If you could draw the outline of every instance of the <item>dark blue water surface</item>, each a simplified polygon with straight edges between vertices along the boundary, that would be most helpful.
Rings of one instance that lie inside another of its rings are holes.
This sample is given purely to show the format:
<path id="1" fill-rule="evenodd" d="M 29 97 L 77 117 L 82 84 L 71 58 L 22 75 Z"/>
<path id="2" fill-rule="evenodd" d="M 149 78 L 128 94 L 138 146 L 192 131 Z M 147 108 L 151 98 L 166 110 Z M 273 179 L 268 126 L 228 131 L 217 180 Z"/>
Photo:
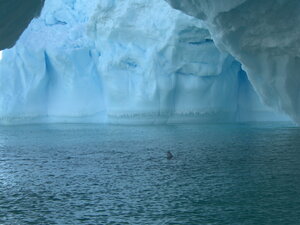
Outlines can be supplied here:
<path id="1" fill-rule="evenodd" d="M 288 124 L 266 123 L 264 124 L 244 124 L 144 126 L 65 125 L 40 125 L 0 127 L 0 224 L 189 224 L 300 224 L 300 129 Z M 174 160 L 166 160 L 166 151 L 171 151 L 174 155 Z"/>

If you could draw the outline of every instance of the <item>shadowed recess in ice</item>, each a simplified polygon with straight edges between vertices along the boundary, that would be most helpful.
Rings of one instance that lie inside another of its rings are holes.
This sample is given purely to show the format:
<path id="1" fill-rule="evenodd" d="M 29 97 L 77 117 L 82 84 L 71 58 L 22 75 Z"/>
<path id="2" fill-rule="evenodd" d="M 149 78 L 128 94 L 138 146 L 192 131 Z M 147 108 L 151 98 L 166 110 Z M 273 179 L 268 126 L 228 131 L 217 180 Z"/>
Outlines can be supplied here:
<path id="1" fill-rule="evenodd" d="M 40 18 L 33 20 L 14 48 L 3 52 L 3 58 L 0 64 L 0 114 L 2 123 L 45 122 L 70 122 L 155 123 L 194 121 L 234 121 L 283 119 L 261 104 L 248 81 L 246 74 L 242 71 L 238 62 L 228 54 L 220 51 L 216 48 L 205 25 L 197 19 L 186 15 L 172 8 L 164 1 L 137 0 L 119 1 L 110 1 L 59 0 L 46 2 Z"/>
<path id="2" fill-rule="evenodd" d="M 300 65 L 300 1 L 296 0 L 277 0 L 271 1 L 249 0 L 230 0 L 226 1 L 210 0 L 195 1 L 191 0 L 182 1 L 178 0 L 167 0 L 173 7 L 205 21 L 217 46 L 233 55 L 242 65 L 254 87 L 266 104 L 277 110 L 285 112 L 297 122 L 300 123 L 300 79 L 299 75 Z"/>
<path id="3" fill-rule="evenodd" d="M 0 3 L 0 50 L 12 47 L 29 24 L 34 17 L 38 16 L 44 3 L 44 0 L 1 0 Z"/>

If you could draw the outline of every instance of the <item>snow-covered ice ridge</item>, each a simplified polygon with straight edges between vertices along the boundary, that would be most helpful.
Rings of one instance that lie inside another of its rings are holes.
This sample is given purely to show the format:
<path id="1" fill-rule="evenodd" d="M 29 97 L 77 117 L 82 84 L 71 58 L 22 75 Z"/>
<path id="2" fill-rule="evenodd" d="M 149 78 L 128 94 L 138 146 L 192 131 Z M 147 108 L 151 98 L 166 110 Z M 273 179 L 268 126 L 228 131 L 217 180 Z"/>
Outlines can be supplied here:
<path id="1" fill-rule="evenodd" d="M 40 18 L 33 20 L 13 49 L 3 51 L 3 58 L 0 63 L 0 123 L 64 122 L 139 123 L 153 123 L 201 121 L 230 122 L 234 121 L 281 120 L 286 118 L 273 112 L 259 101 L 239 63 L 227 53 L 217 49 L 204 22 L 175 10 L 162 0 L 90 0 L 58 0 L 46 2 Z"/>
<path id="2" fill-rule="evenodd" d="M 187 0 L 183 1 L 179 0 L 166 0 L 175 8 L 195 17 L 204 20 L 211 34 L 213 39 L 218 47 L 234 56 L 242 65 L 255 89 L 266 104 L 278 111 L 281 111 L 289 115 L 295 121 L 299 124 L 300 120 L 300 31 L 300 0 L 228 0 L 224 1 L 214 0 L 203 0 L 199 1 Z"/>

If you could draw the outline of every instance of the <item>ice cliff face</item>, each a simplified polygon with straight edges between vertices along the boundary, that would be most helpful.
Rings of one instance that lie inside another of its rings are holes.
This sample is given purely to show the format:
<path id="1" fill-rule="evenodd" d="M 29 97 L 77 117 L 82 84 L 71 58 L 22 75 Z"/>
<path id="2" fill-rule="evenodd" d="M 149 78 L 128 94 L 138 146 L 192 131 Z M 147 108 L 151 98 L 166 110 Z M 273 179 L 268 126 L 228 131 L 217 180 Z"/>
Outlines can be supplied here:
<path id="1" fill-rule="evenodd" d="M 21 0 L 2 0 L 0 3 L 0 50 L 12 47 L 16 42 L 22 33 L 29 24 L 31 20 L 35 17 L 39 15 L 41 9 L 44 3 L 44 0 L 25 0 L 27 1 Z"/>
<path id="2" fill-rule="evenodd" d="M 3 58 L 0 63 L 0 122 L 5 123 L 28 122 L 109 122 L 118 123 L 153 122 L 151 123 L 194 121 L 236 121 L 273 119 L 278 117 L 260 103 L 239 63 L 228 54 L 218 50 L 204 24 L 199 20 L 172 9 L 166 2 L 149 0 L 124 0 L 120 1 L 104 0 L 99 1 L 71 0 L 46 1 L 41 17 L 34 20 L 23 34 L 15 47 L 3 52 Z"/>
<path id="3" fill-rule="evenodd" d="M 96 42 L 96 46 L 101 54 L 98 62 L 98 66 L 104 86 L 108 117 L 114 120 L 135 117 L 149 118 L 159 120 L 169 119 L 170 115 L 174 114 L 187 116 L 201 114 L 205 117 L 210 117 L 210 114 L 216 114 L 226 120 L 230 118 L 236 110 L 236 101 L 238 81 L 237 73 L 240 65 L 234 65 L 233 59 L 218 51 L 211 40 L 208 32 L 199 21 L 184 15 L 173 10 L 162 1 L 140 0 L 132 1 L 100 1 L 89 31 Z M 226 81 L 228 81 L 228 88 L 224 88 Z"/>
<path id="4" fill-rule="evenodd" d="M 100 118 L 104 111 L 100 78 L 97 71 L 95 59 L 99 54 L 94 52 L 93 42 L 88 39 L 86 35 L 86 25 L 95 7 L 96 1 L 91 1 L 87 2 L 83 0 L 74 1 L 66 0 L 57 0 L 55 1 L 46 1 L 42 14 L 38 19 L 33 20 L 14 48 L 4 51 L 0 67 L 0 113 L 3 122 L 12 123 L 19 122 L 52 121 L 57 122 L 80 121 L 84 117 L 83 121 L 93 121 L 95 117 Z"/>
<path id="5" fill-rule="evenodd" d="M 205 21 L 217 46 L 233 55 L 238 61 L 242 63 L 243 67 L 255 88 L 265 103 L 277 110 L 285 112 L 293 118 L 296 122 L 300 123 L 300 79 L 299 75 L 300 67 L 300 1 L 296 0 L 274 0 L 270 1 L 252 0 L 229 0 L 221 2 L 217 0 L 204 0 L 198 1 L 188 0 L 184 1 L 176 0 L 167 0 L 173 7 L 193 16 Z"/>

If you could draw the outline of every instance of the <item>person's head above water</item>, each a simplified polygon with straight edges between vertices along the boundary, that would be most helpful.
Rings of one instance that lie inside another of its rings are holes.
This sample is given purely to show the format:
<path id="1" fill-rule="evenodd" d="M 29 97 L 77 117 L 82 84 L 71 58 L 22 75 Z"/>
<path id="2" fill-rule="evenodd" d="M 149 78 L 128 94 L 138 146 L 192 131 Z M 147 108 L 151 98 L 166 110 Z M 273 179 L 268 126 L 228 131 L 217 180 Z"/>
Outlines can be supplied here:
<path id="1" fill-rule="evenodd" d="M 167 159 L 172 159 L 173 158 L 173 154 L 169 151 L 167 151 Z"/>

